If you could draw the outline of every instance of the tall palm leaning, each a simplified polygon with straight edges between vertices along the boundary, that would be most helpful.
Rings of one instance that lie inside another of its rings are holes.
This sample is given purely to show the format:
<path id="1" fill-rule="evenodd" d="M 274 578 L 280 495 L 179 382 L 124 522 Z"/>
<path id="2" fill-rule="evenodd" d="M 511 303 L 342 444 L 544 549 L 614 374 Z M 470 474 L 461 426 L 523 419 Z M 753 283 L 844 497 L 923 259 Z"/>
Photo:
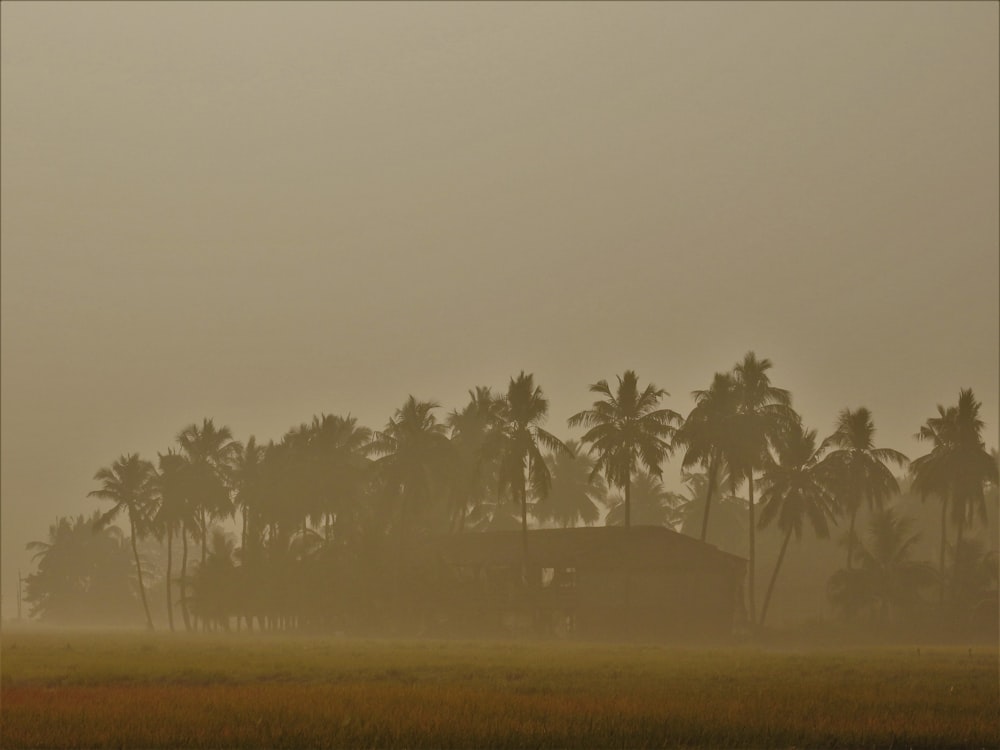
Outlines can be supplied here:
<path id="1" fill-rule="evenodd" d="M 751 350 L 734 368 L 735 395 L 737 406 L 736 413 L 729 422 L 730 434 L 726 458 L 732 476 L 742 476 L 748 483 L 748 521 L 749 533 L 748 564 L 748 599 L 749 619 L 752 624 L 756 622 L 755 576 L 755 533 L 754 474 L 770 462 L 770 448 L 785 429 L 799 421 L 799 417 L 791 407 L 791 396 L 789 391 L 772 386 L 768 372 L 773 366 L 769 359 L 758 359 Z"/>
<path id="2" fill-rule="evenodd" d="M 979 416 L 981 405 L 976 399 L 971 389 L 960 390 L 958 405 L 947 408 L 938 405 L 938 416 L 928 419 L 917 435 L 918 439 L 932 441 L 932 451 L 912 461 L 913 488 L 923 499 L 932 493 L 940 498 L 942 505 L 939 573 L 941 582 L 940 597 L 943 604 L 945 593 L 945 559 L 947 516 L 947 506 L 951 502 L 953 519 L 957 525 L 956 548 L 960 547 L 965 524 L 978 517 L 985 522 L 985 483 L 997 481 L 997 463 L 985 447 L 981 434 L 985 425 Z"/>
<path id="3" fill-rule="evenodd" d="M 154 630 L 144 587 L 142 569 L 137 548 L 137 535 L 145 533 L 153 510 L 155 469 L 151 463 L 140 458 L 137 453 L 120 456 L 110 467 L 100 468 L 93 477 L 101 483 L 101 488 L 90 492 L 88 496 L 112 502 L 113 507 L 99 517 L 94 527 L 98 530 L 105 528 L 123 511 L 127 513 L 131 534 L 131 543 L 137 574 L 140 595 L 146 617 L 147 627 L 150 631 Z"/>
<path id="4" fill-rule="evenodd" d="M 828 538 L 829 526 L 835 515 L 834 499 L 824 480 L 826 475 L 820 465 L 815 430 L 804 430 L 799 423 L 792 423 L 781 435 L 776 445 L 777 460 L 766 465 L 761 479 L 763 490 L 761 496 L 762 507 L 759 524 L 761 529 L 776 521 L 784 536 L 777 561 L 764 598 L 759 624 L 764 625 L 775 583 L 793 532 L 797 540 L 801 538 L 803 525 L 807 520 L 818 538 Z"/>
<path id="5" fill-rule="evenodd" d="M 686 447 L 682 462 L 682 469 L 689 470 L 698 465 L 705 470 L 707 475 L 707 492 L 700 537 L 701 541 L 706 541 L 711 503 L 719 483 L 720 473 L 725 471 L 729 440 L 731 436 L 730 423 L 737 410 L 735 381 L 731 373 L 716 373 L 710 388 L 693 392 L 696 404 L 683 424 L 677 431 L 674 442 Z M 735 493 L 735 483 L 743 480 L 740 475 L 725 473 L 731 478 L 729 490 Z"/>
<path id="6" fill-rule="evenodd" d="M 629 529 L 631 518 L 631 479 L 641 463 L 650 474 L 661 476 L 660 466 L 671 451 L 670 441 L 683 418 L 673 410 L 656 408 L 666 391 L 650 384 L 640 391 L 635 371 L 627 370 L 622 376 L 618 376 L 618 385 L 614 394 L 605 379 L 590 386 L 590 391 L 606 397 L 593 403 L 593 408 L 574 414 L 568 421 L 570 427 L 584 426 L 589 428 L 580 441 L 590 444 L 589 452 L 597 458 L 592 474 L 603 473 L 609 483 L 622 489 L 624 495 L 625 527 Z"/>
<path id="7" fill-rule="evenodd" d="M 551 484 L 551 475 L 541 450 L 569 452 L 566 446 L 556 437 L 541 427 L 548 415 L 548 403 L 540 387 L 535 386 L 533 376 L 522 371 L 517 378 L 510 378 L 507 393 L 498 410 L 498 427 L 490 436 L 487 451 L 499 457 L 498 496 L 509 490 L 519 502 L 521 513 L 522 543 L 522 580 L 527 582 L 527 496 L 529 485 L 536 500 L 544 500 L 548 495 Z"/>

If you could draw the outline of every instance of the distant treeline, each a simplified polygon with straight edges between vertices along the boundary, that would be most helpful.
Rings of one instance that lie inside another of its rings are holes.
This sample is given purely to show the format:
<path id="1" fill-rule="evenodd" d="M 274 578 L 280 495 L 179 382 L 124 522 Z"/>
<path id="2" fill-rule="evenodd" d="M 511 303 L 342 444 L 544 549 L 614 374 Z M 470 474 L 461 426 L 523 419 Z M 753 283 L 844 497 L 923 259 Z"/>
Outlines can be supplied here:
<path id="1" fill-rule="evenodd" d="M 956 405 L 938 409 L 918 430 L 929 451 L 911 462 L 899 451 L 874 445 L 874 419 L 867 407 L 841 410 L 833 433 L 820 440 L 793 409 L 791 393 L 770 383 L 771 362 L 750 352 L 729 372 L 717 373 L 685 417 L 660 405 L 665 392 L 650 383 L 642 388 L 634 371 L 589 387 L 598 399 L 568 422 L 586 430 L 578 444 L 543 429 L 549 404 L 530 373 L 511 378 L 505 393 L 477 386 L 465 405 L 438 417 L 439 404 L 410 396 L 381 430 L 370 430 L 352 417 L 322 414 L 267 443 L 237 441 L 229 428 L 207 419 L 184 428 L 155 462 L 128 453 L 96 473 L 92 496 L 111 505 L 91 518 L 60 519 L 50 528 L 48 542 L 33 542 L 39 569 L 26 578 L 31 615 L 56 621 L 96 614 L 121 615 L 140 601 L 148 628 L 155 626 L 147 590 L 155 578 L 169 627 L 316 627 L 343 629 L 410 623 L 420 610 L 419 593 L 403 552 L 413 540 L 433 535 L 520 528 L 526 543 L 528 525 L 665 524 L 706 541 L 710 527 L 740 514 L 749 566 L 745 590 L 748 626 L 763 625 L 791 537 L 829 537 L 836 526 L 844 532 L 843 566 L 827 582 L 829 598 L 844 615 L 883 621 L 935 605 L 957 617 L 973 617 L 983 606 L 996 608 L 997 552 L 967 538 L 968 528 L 986 523 L 988 507 L 996 504 L 997 455 L 984 445 L 979 403 L 970 389 L 961 391 Z M 893 469 L 906 469 L 910 492 L 940 503 L 940 541 L 936 565 L 914 560 L 911 522 L 886 504 L 901 489 Z M 756 573 L 758 528 L 776 527 L 782 543 L 761 598 Z M 667 492 L 659 480 L 671 455 L 679 462 L 689 495 Z M 519 577 L 526 590 L 536 578 L 524 562 Z M 227 534 L 220 525 L 235 520 L 238 534 Z M 129 524 L 127 536 L 112 524 L 121 517 Z M 870 529 L 857 528 L 862 511 Z"/>

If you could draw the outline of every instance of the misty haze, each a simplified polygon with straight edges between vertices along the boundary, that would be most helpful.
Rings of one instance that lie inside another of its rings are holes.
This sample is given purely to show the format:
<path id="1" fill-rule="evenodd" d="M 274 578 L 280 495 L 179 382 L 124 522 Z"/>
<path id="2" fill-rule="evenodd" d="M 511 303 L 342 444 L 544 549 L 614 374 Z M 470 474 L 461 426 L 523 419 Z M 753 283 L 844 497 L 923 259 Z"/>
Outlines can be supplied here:
<path id="1" fill-rule="evenodd" d="M 0 482 L 3 747 L 995 747 L 1000 734 L 998 402 L 1000 370 L 1000 9 L 996 3 L 142 3 L 3 3 L 2 13 Z"/>

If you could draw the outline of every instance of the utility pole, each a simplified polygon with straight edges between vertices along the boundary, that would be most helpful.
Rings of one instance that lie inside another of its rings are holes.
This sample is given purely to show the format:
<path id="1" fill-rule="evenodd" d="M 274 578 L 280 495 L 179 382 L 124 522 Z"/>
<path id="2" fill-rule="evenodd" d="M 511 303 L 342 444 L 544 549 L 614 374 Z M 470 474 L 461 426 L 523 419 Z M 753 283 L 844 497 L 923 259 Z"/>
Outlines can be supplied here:
<path id="1" fill-rule="evenodd" d="M 22 578 L 20 569 L 18 569 L 18 577 L 17 600 L 17 618 L 19 623 L 21 621 L 22 613 L 21 603 L 22 599 L 21 592 Z"/>

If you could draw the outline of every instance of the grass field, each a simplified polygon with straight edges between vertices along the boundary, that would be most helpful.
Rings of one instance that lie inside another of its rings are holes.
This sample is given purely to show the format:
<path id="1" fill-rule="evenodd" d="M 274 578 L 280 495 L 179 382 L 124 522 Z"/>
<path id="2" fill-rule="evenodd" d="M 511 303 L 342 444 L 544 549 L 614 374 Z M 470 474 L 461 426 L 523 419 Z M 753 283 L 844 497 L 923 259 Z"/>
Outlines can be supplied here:
<path id="1" fill-rule="evenodd" d="M 997 649 L 875 649 L 795 653 L 746 647 L 717 650 L 625 645 L 530 642 L 387 641 L 285 636 L 38 633 L 3 633 L 0 689 L 3 748 L 128 747 L 143 748 L 292 747 L 996 747 L 1000 736 Z"/>

